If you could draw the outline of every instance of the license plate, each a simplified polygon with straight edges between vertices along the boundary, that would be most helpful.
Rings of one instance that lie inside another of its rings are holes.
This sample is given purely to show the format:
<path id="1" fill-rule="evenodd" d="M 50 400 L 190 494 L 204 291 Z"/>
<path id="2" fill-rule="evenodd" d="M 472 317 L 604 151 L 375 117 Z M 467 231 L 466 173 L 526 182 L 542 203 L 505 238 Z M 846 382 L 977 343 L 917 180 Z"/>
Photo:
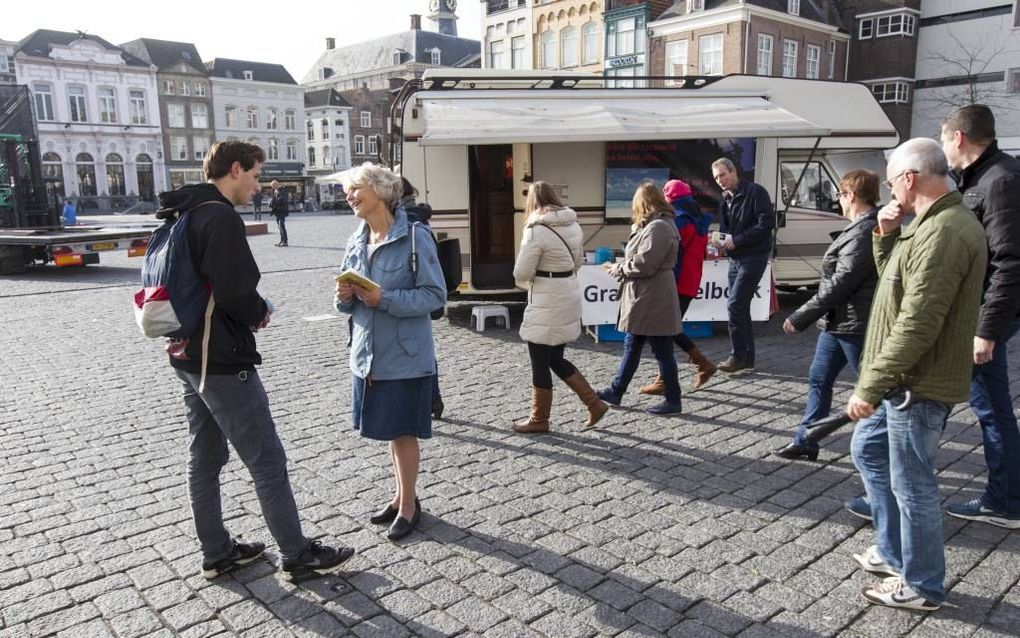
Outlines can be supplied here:
<path id="1" fill-rule="evenodd" d="M 101 242 L 99 243 L 95 243 L 90 246 L 90 250 L 96 251 L 111 250 L 116 248 L 117 244 L 114 242 Z"/>

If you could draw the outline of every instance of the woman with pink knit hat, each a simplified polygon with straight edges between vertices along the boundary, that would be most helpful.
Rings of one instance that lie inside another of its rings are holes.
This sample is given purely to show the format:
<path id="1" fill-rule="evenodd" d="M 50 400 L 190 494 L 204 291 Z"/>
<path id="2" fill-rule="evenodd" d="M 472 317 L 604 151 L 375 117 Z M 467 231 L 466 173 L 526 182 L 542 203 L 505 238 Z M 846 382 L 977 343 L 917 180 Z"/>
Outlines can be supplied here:
<path id="1" fill-rule="evenodd" d="M 680 248 L 674 272 L 681 313 L 685 314 L 692 300 L 698 296 L 703 270 L 703 266 L 708 240 L 708 229 L 711 222 L 711 216 L 703 212 L 693 197 L 691 187 L 681 179 L 671 179 L 663 186 L 663 194 L 673 207 L 675 214 L 675 222 L 679 236 Z M 693 389 L 697 390 L 705 384 L 716 371 L 716 366 L 704 356 L 691 339 L 681 332 L 674 337 L 674 342 L 687 354 L 689 361 L 696 366 L 696 376 Z M 642 394 L 663 395 L 665 385 L 658 374 L 653 382 L 639 389 Z"/>

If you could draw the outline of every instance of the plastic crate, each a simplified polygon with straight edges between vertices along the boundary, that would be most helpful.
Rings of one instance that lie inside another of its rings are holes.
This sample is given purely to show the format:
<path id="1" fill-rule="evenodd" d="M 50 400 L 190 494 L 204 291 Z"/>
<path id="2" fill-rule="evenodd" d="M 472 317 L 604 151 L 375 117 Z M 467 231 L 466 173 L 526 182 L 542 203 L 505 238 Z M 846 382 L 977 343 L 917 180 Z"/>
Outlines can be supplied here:
<path id="1" fill-rule="evenodd" d="M 622 342 L 624 339 L 625 333 L 618 331 L 614 324 L 597 325 L 597 335 L 599 341 L 614 342 Z"/>
<path id="2" fill-rule="evenodd" d="M 711 321 L 698 321 L 696 322 L 683 322 L 682 326 L 684 334 L 688 337 L 694 339 L 705 338 L 709 338 L 713 336 L 713 326 Z"/>

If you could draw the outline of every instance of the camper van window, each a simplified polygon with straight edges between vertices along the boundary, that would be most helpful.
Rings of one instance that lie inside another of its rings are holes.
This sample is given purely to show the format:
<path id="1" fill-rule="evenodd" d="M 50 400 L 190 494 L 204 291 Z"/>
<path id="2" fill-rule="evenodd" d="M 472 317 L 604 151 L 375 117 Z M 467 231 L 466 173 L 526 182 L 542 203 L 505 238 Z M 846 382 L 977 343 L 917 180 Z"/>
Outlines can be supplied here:
<path id="1" fill-rule="evenodd" d="M 782 162 L 780 168 L 780 184 L 783 203 L 789 206 L 822 212 L 839 214 L 837 190 L 836 186 L 837 182 L 820 162 Z M 803 171 L 803 176 L 798 187 L 797 181 Z"/>

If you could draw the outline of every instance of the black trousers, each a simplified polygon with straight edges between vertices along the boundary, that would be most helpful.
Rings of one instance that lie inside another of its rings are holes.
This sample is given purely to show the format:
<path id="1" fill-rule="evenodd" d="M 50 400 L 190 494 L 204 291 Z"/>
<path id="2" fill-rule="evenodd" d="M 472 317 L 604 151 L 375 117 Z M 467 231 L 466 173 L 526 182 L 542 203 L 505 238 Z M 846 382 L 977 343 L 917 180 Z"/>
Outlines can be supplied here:
<path id="1" fill-rule="evenodd" d="M 577 372 L 576 368 L 564 358 L 565 344 L 553 346 L 528 342 L 528 349 L 532 368 L 533 386 L 539 388 L 552 389 L 552 379 L 550 371 L 555 373 L 561 379 L 565 379 Z"/>
<path id="2" fill-rule="evenodd" d="M 695 343 L 688 337 L 682 331 L 674 337 L 674 343 L 680 347 L 685 352 L 689 352 L 696 347 Z M 678 294 L 681 316 L 685 315 L 694 297 Z"/>

